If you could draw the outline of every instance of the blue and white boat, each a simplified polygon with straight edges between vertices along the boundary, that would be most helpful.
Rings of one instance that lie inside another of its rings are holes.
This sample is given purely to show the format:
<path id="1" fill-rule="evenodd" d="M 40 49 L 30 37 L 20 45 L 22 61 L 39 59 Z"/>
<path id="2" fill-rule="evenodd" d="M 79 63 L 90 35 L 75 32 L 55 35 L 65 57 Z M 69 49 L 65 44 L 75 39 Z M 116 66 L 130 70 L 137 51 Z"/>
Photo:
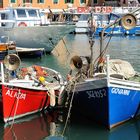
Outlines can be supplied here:
<path id="1" fill-rule="evenodd" d="M 104 27 L 109 25 L 109 24 L 113 22 L 119 18 L 124 16 L 124 13 L 118 13 L 120 14 L 114 13 L 97 13 L 99 14 L 94 14 L 94 16 L 93 16 L 96 22 L 96 30 L 94 34 L 94 35 L 99 36 L 101 32 L 104 28 Z M 129 30 L 126 29 L 121 26 L 121 23 L 115 24 L 115 25 L 110 27 L 105 30 L 105 32 L 110 34 L 113 35 L 140 35 L 140 22 L 138 17 L 137 20 L 137 25 L 133 28 Z"/>
<path id="2" fill-rule="evenodd" d="M 94 11 L 92 15 L 94 21 L 92 22 L 93 24 L 92 26 L 96 28 L 96 29 L 95 33 L 93 30 L 94 35 L 99 36 L 104 27 L 109 25 L 109 24 L 113 22 L 124 15 L 129 13 L 138 8 L 136 7 L 118 7 L 102 6 L 104 7 L 94 6 L 96 7 L 92 8 L 85 12 L 82 12 L 78 13 L 78 11 L 73 13 L 78 16 L 78 21 L 76 23 L 75 33 L 79 34 L 84 33 L 86 33 L 87 34 L 91 25 L 89 23 L 91 16 L 91 12 Z M 112 27 L 109 27 L 107 30 L 106 28 L 106 33 L 110 33 L 112 35 L 140 35 L 140 22 L 139 17 L 140 19 L 140 13 L 138 12 L 136 13 L 137 19 L 137 25 L 133 29 L 129 30 L 123 28 L 120 23 L 117 24 Z M 101 10 L 102 9 L 104 10 Z"/>
<path id="3" fill-rule="evenodd" d="M 104 30 L 101 34 L 101 43 L 100 47 L 102 48 L 100 54 L 98 58 L 98 62 L 93 61 L 93 52 L 89 58 L 85 57 L 73 56 L 70 62 L 72 71 L 68 76 L 68 96 L 70 100 L 69 114 L 71 109 L 82 114 L 92 120 L 94 120 L 110 129 L 130 119 L 134 118 L 140 114 L 140 73 L 136 72 L 131 65 L 131 64 L 124 60 L 116 59 L 109 60 L 109 55 L 106 60 L 104 57 L 103 40 L 105 39 L 103 35 L 105 30 L 105 27 Z M 131 22 L 127 24 L 127 27 L 133 26 L 133 21 L 130 17 Z M 118 23 L 121 19 L 128 21 L 129 16 L 125 16 L 125 18 L 119 18 Z M 93 41 L 89 43 L 91 43 L 91 51 L 92 49 Z M 76 68 L 76 74 L 72 70 Z"/>
<path id="4" fill-rule="evenodd" d="M 135 74 L 130 78 L 126 79 L 123 75 L 123 74 L 116 73 L 112 74 L 107 73 L 95 73 L 95 75 L 91 78 L 87 78 L 75 84 L 74 89 L 72 92 L 74 92 L 74 96 L 72 104 L 72 109 L 77 111 L 90 119 L 95 120 L 95 121 L 104 125 L 108 128 L 111 129 L 111 128 L 116 126 L 134 117 L 139 114 L 140 114 L 140 110 L 138 113 L 140 101 L 140 75 Z M 121 61 L 117 61 L 116 63 L 114 61 L 114 65 L 118 64 L 117 63 L 121 63 Z"/>

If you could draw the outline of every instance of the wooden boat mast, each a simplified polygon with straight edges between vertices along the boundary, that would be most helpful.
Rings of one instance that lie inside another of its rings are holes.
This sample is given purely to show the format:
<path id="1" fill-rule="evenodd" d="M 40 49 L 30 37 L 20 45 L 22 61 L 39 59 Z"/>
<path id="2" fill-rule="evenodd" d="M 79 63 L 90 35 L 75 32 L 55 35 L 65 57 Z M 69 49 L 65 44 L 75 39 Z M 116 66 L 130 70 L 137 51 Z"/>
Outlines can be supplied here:
<path id="1" fill-rule="evenodd" d="M 139 8 L 135 10 L 129 14 L 127 14 L 124 16 L 119 18 L 112 23 L 108 24 L 110 25 L 105 26 L 101 32 L 100 41 L 100 59 L 102 59 L 104 54 L 103 53 L 104 45 L 104 41 L 106 36 L 105 35 L 105 30 L 114 25 L 117 23 L 119 23 L 121 21 L 123 27 L 127 30 L 129 30 L 135 27 L 136 25 L 136 21 L 137 23 L 135 15 L 134 15 L 138 10 L 139 12 L 140 8 Z"/>

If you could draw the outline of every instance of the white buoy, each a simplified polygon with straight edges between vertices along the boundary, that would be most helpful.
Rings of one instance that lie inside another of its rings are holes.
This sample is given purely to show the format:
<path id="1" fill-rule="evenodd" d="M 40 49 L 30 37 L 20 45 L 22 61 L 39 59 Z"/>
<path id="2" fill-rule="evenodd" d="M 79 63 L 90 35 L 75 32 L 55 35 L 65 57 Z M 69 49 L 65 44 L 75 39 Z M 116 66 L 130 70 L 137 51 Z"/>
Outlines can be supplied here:
<path id="1" fill-rule="evenodd" d="M 55 93 L 54 89 L 49 89 L 50 97 L 50 106 L 55 106 Z"/>
<path id="2" fill-rule="evenodd" d="M 64 97 L 64 93 L 63 92 L 65 88 L 65 86 L 62 86 L 59 93 L 58 100 L 58 105 L 62 105 L 63 103 L 64 98 L 63 100 Z"/>

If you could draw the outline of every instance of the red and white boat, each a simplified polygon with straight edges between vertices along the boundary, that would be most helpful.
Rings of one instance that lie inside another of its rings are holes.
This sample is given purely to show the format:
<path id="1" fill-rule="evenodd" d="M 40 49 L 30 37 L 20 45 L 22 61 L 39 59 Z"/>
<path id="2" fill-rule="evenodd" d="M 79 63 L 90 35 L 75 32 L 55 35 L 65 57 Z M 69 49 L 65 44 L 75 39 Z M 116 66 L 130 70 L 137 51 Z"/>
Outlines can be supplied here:
<path id="1" fill-rule="evenodd" d="M 62 105 L 61 103 L 61 99 L 63 92 L 64 88 L 64 84 L 63 79 L 59 72 L 49 68 L 38 66 L 35 65 L 27 68 L 18 68 L 20 64 L 20 59 L 14 54 L 9 54 L 4 60 L 1 64 L 1 82 L 0 87 L 1 91 L 0 96 L 0 115 L 2 118 L 4 122 L 6 122 L 37 112 L 41 111 L 51 106 L 53 107 L 57 105 Z"/>

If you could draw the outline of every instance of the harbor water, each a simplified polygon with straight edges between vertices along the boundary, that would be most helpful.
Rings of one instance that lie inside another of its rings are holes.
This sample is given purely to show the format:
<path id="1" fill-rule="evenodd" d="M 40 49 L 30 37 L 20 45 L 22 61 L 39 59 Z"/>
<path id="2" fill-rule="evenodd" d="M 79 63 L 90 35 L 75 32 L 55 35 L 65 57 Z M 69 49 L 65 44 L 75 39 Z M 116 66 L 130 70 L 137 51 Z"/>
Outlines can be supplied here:
<path id="1" fill-rule="evenodd" d="M 48 112 L 47 111 L 26 117 L 18 120 L 13 120 L 10 124 L 5 124 L 1 122 L 0 127 L 0 139 L 3 140 L 66 140 L 97 140 L 140 140 L 140 119 L 134 119 L 123 124 L 109 131 L 105 128 L 88 119 L 83 116 L 71 115 L 67 125 L 65 125 L 67 116 L 61 109 L 60 111 Z M 51 55 L 44 55 L 41 59 L 37 58 L 33 58 L 31 59 L 27 58 L 22 59 L 22 66 L 29 66 L 33 64 L 50 67 L 60 72 L 63 76 L 65 78 L 70 69 L 69 63 L 72 56 L 76 55 L 85 56 L 89 56 L 91 52 L 90 51 L 89 37 L 85 34 L 84 35 L 78 34 L 80 35 L 69 34 L 62 39 Z M 140 36 L 116 36 L 111 38 L 109 37 L 105 40 L 105 44 L 104 48 L 107 48 L 106 53 L 110 55 L 110 58 L 124 59 L 130 62 L 136 71 L 140 72 Z M 92 48 L 93 52 L 94 60 L 99 56 L 100 48 L 100 38 L 93 38 L 94 44 Z M 109 45 L 106 47 L 106 46 L 109 41 Z"/>

